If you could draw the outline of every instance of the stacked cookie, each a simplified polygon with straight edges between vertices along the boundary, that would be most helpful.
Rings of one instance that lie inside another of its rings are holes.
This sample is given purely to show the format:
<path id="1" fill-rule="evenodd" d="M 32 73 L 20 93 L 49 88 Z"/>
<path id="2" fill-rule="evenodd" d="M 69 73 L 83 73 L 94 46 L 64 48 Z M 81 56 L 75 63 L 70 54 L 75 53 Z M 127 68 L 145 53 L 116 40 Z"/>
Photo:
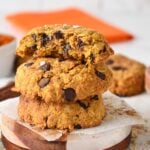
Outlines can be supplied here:
<path id="1" fill-rule="evenodd" d="M 91 127 L 100 124 L 105 114 L 105 109 L 101 95 L 107 90 L 111 82 L 112 76 L 111 72 L 105 63 L 105 61 L 113 52 L 101 34 L 93 30 L 78 26 L 60 25 L 49 25 L 34 29 L 30 32 L 21 40 L 17 50 L 18 55 L 24 58 L 31 58 L 17 69 L 15 85 L 17 91 L 21 93 L 20 101 L 18 111 L 20 118 L 24 121 L 34 125 L 43 129 L 45 128 L 68 129 L 68 130 Z"/>

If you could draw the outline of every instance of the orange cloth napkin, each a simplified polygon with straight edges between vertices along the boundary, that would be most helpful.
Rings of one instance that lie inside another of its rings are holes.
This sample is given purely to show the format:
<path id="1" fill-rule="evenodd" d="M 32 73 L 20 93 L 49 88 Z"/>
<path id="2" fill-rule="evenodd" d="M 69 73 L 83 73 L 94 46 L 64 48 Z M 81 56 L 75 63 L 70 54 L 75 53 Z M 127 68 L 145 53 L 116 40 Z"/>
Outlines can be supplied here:
<path id="1" fill-rule="evenodd" d="M 47 12 L 24 12 L 7 16 L 6 19 L 8 20 L 12 23 L 17 27 L 26 32 L 34 27 L 41 26 L 47 24 L 63 24 L 80 25 L 95 29 L 103 34 L 109 42 L 117 42 L 132 39 L 133 37 L 131 34 L 117 27 L 115 27 L 105 22 L 78 9 L 74 8 L 69 8 L 67 9 L 62 10 Z"/>

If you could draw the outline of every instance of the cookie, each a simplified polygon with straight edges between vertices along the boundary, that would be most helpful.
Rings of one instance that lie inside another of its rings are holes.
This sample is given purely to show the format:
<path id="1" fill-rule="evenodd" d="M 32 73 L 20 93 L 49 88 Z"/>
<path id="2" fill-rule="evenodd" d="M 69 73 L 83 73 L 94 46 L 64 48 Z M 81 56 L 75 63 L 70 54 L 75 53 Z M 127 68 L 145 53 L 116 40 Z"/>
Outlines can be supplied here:
<path id="1" fill-rule="evenodd" d="M 44 25 L 46 26 L 36 28 L 32 30 L 21 40 L 16 52 L 19 56 L 23 57 L 32 56 L 37 58 L 38 57 L 47 57 L 58 58 L 61 60 L 71 59 L 72 60 L 77 60 L 81 62 L 82 63 L 99 63 L 99 62 L 104 60 L 109 57 L 109 55 L 113 54 L 113 51 L 109 46 L 102 35 L 98 32 L 84 27 L 67 25 Z"/>
<path id="2" fill-rule="evenodd" d="M 146 93 L 150 93 L 150 67 L 147 67 L 145 71 L 145 90 L 148 92 Z"/>
<path id="3" fill-rule="evenodd" d="M 66 60 L 62 62 L 59 61 L 59 59 L 47 58 L 39 58 L 35 60 L 30 60 L 19 67 L 16 74 L 15 85 L 16 91 L 17 91 L 24 95 L 28 95 L 31 97 L 41 97 L 46 103 L 53 102 L 60 103 L 68 101 L 72 101 L 71 102 L 80 100 L 83 101 L 88 98 L 92 95 L 98 95 L 103 92 L 107 90 L 110 85 L 112 77 L 112 73 L 111 72 L 105 64 L 97 65 L 97 66 L 80 64 L 78 61 L 74 61 Z"/>
<path id="4" fill-rule="evenodd" d="M 97 97 L 97 99 L 93 98 L 85 101 L 84 102 L 80 101 L 76 101 L 74 104 L 73 102 L 60 104 L 52 103 L 47 104 L 39 99 L 41 98 L 32 99 L 26 95 L 22 95 L 20 98 L 18 109 L 19 116 L 21 120 L 42 129 L 48 128 L 55 129 L 66 129 L 70 131 L 74 129 L 78 129 L 91 127 L 99 125 L 102 121 L 102 120 L 105 115 L 105 108 L 101 96 Z"/>
<path id="5" fill-rule="evenodd" d="M 120 96 L 130 96 L 142 93 L 144 90 L 145 69 L 145 65 L 139 62 L 122 55 L 118 54 L 115 55 L 110 57 L 106 62 L 106 63 L 109 67 L 111 70 L 113 74 L 113 81 L 109 89 L 110 89 L 110 91 Z"/>

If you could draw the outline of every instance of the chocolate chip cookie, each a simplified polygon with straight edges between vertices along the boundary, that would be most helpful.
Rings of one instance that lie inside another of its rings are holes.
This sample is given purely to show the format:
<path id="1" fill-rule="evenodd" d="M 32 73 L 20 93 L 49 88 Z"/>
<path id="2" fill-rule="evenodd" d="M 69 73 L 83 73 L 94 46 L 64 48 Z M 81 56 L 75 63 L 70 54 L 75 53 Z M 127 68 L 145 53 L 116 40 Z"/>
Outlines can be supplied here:
<path id="1" fill-rule="evenodd" d="M 93 98 L 85 100 L 84 102 L 79 100 L 74 103 L 73 102 L 60 104 L 52 103 L 48 105 L 43 101 L 39 98 L 35 99 L 31 99 L 31 98 L 23 94 L 20 98 L 20 102 L 18 108 L 18 112 L 21 120 L 33 125 L 34 125 L 39 128 L 46 129 L 44 128 L 65 129 L 70 130 L 91 127 L 95 126 L 100 124 L 102 120 L 105 115 L 105 108 L 101 96 L 93 96 Z"/>
<path id="2" fill-rule="evenodd" d="M 53 102 L 57 103 L 68 102 L 79 101 L 77 100 L 83 101 L 88 98 L 92 95 L 97 95 L 106 91 L 109 86 L 111 82 L 112 77 L 112 73 L 111 72 L 106 65 L 102 63 L 101 65 L 88 65 L 80 64 L 79 61 L 72 61 L 68 60 L 62 61 L 60 63 L 59 59 L 53 58 L 39 58 L 35 60 L 30 60 L 27 62 L 19 66 L 19 67 L 16 74 L 15 85 L 16 91 L 17 91 L 24 95 L 27 95 L 34 98 L 37 97 L 41 97 L 46 103 Z"/>
<path id="3" fill-rule="evenodd" d="M 107 43 L 104 38 L 99 32 L 83 27 L 79 26 L 63 25 L 45 25 L 45 26 L 33 29 L 21 40 L 19 45 L 17 49 L 17 54 L 22 57 L 32 56 L 37 58 L 38 57 L 47 57 L 58 58 L 62 61 L 68 59 L 81 61 L 79 62 L 83 63 L 96 63 L 96 64 L 104 60 L 110 56 L 113 52 L 113 51 Z"/>
<path id="4" fill-rule="evenodd" d="M 139 62 L 132 59 L 128 58 L 125 56 L 118 54 L 115 55 L 110 57 L 106 62 L 106 63 L 109 67 L 111 70 L 113 74 L 113 81 L 109 89 L 114 93 L 120 96 L 130 96 L 134 95 L 139 94 L 145 90 L 144 88 L 145 70 L 145 65 Z"/>

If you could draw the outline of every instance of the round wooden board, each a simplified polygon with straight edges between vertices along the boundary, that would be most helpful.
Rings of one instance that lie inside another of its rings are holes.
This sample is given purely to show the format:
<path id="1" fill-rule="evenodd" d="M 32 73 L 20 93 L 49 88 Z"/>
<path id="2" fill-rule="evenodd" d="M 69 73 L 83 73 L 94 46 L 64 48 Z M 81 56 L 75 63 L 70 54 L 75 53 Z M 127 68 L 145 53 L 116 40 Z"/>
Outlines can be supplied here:
<path id="1" fill-rule="evenodd" d="M 105 150 L 125 150 L 128 146 L 130 142 L 131 134 L 129 134 L 124 140 L 117 144 Z M 6 150 L 28 150 L 24 148 L 22 148 L 12 143 L 2 134 L 2 141 Z M 57 142 L 52 142 L 54 143 L 49 142 L 49 145 L 50 149 L 48 150 L 66 150 L 66 142 L 59 142 L 61 143 Z M 34 150 L 33 148 L 32 150 Z"/>

